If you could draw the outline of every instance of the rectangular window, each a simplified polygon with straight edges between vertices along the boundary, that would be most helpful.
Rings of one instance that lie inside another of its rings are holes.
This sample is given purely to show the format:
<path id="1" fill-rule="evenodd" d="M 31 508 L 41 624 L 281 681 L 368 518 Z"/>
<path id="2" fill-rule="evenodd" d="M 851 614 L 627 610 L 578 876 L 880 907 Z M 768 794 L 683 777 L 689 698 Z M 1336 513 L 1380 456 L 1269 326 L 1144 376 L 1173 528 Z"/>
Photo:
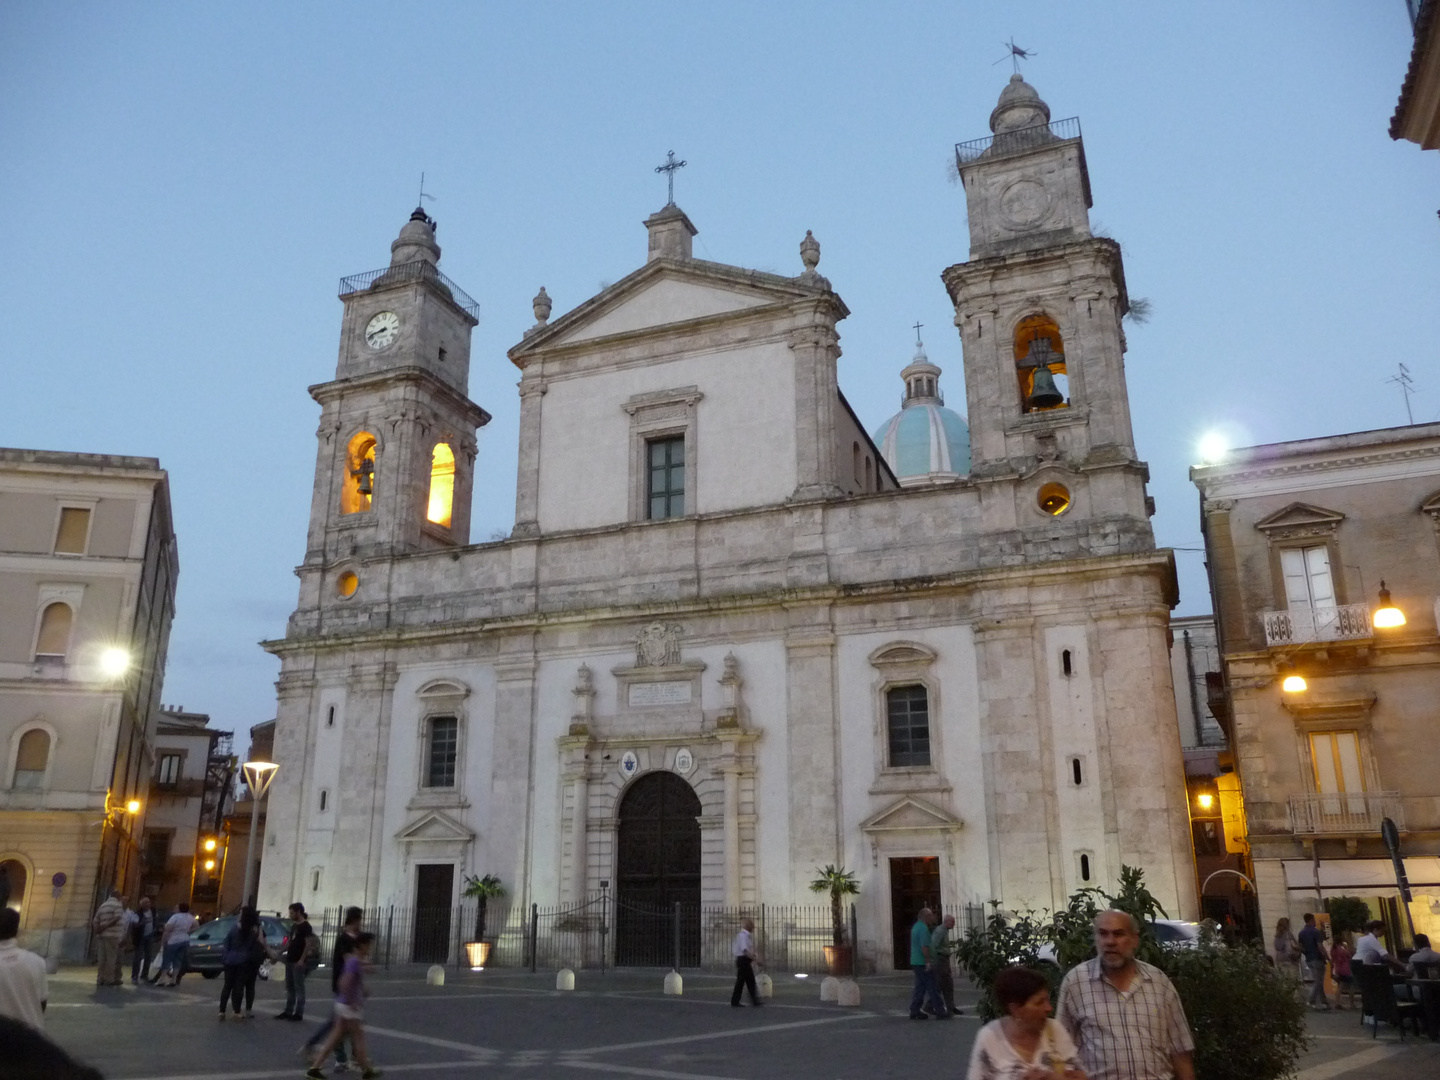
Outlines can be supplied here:
<path id="1" fill-rule="evenodd" d="M 427 752 L 427 763 L 424 786 L 434 788 L 454 788 L 458 743 L 458 720 L 454 717 L 434 717 L 429 722 L 429 732 Z"/>
<path id="2" fill-rule="evenodd" d="M 1310 739 L 1316 789 L 1321 794 L 1337 796 L 1322 800 L 1322 812 L 1331 815 L 1341 813 L 1360 815 L 1365 814 L 1364 785 L 1360 761 L 1359 738 L 1356 731 L 1312 732 Z M 1338 796 L 1346 794 L 1353 796 L 1344 800 Z"/>
<path id="3" fill-rule="evenodd" d="M 144 836 L 144 859 L 148 875 L 155 876 L 165 871 L 167 865 L 170 851 L 171 835 L 170 831 L 147 831 Z"/>
<path id="4" fill-rule="evenodd" d="M 1299 608 L 1334 608 L 1336 603 L 1327 547 L 1322 545 L 1308 547 L 1282 549 L 1280 555 L 1288 608 L 1293 610 Z"/>
<path id="5" fill-rule="evenodd" d="M 685 512 L 685 440 L 684 435 L 647 442 L 648 477 L 647 482 L 648 518 L 654 520 L 683 516 Z"/>
<path id="6" fill-rule="evenodd" d="M 928 714 L 928 692 L 924 685 L 913 685 L 893 688 L 887 691 L 887 703 L 889 767 L 926 766 L 931 765 Z"/>
<path id="7" fill-rule="evenodd" d="M 175 787 L 179 782 L 181 771 L 182 755 L 166 753 L 160 756 L 157 767 L 157 784 L 162 787 Z"/>
<path id="8" fill-rule="evenodd" d="M 90 509 L 66 507 L 62 509 L 54 547 L 55 553 L 84 555 L 89 528 Z"/>

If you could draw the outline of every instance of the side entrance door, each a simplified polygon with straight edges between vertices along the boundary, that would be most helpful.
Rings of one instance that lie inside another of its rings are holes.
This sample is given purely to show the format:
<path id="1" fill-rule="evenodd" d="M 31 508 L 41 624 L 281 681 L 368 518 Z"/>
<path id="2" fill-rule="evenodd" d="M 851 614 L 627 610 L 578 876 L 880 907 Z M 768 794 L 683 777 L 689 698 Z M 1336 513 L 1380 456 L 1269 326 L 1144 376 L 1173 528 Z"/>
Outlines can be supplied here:
<path id="1" fill-rule="evenodd" d="M 454 866 L 448 864 L 421 864 L 416 867 L 417 877 L 412 959 L 415 963 L 442 964 L 448 962 L 452 908 Z"/>
<path id="2" fill-rule="evenodd" d="M 927 907 L 939 913 L 941 904 L 939 857 L 908 857 L 889 859 L 894 962 L 897 970 L 908 970 L 910 966 L 910 933 L 920 908 Z"/>

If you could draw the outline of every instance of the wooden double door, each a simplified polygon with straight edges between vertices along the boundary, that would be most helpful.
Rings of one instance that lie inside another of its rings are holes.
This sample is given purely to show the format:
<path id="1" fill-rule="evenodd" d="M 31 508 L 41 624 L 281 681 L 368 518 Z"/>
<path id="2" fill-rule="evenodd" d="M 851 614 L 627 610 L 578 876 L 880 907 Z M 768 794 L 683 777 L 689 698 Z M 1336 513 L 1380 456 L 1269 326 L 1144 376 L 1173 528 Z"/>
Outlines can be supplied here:
<path id="1" fill-rule="evenodd" d="M 939 914 L 942 901 L 940 886 L 940 861 L 937 857 L 909 857 L 889 859 L 894 966 L 898 970 L 908 970 L 910 966 L 910 935 L 918 912 L 926 906 Z"/>
<path id="2" fill-rule="evenodd" d="M 680 964 L 699 964 L 699 907 L 701 896 L 701 803 L 688 782 L 672 772 L 656 772 L 638 778 L 624 795 L 619 810 L 615 926 L 616 965 L 669 966 L 675 954 L 675 913 L 679 904 Z"/>

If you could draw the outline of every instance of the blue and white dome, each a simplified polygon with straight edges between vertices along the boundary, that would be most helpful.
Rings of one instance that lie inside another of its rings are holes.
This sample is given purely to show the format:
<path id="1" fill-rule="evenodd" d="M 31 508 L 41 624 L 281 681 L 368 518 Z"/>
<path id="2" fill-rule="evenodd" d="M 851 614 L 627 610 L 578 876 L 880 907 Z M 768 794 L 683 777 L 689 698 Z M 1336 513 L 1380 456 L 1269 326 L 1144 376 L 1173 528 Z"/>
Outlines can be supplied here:
<path id="1" fill-rule="evenodd" d="M 969 473 L 971 460 L 968 424 L 959 414 L 945 407 L 938 384 L 941 368 L 929 362 L 922 344 L 917 341 L 917 350 L 912 361 L 901 373 L 906 389 L 901 411 L 875 430 L 873 440 L 903 487 L 954 479 Z"/>

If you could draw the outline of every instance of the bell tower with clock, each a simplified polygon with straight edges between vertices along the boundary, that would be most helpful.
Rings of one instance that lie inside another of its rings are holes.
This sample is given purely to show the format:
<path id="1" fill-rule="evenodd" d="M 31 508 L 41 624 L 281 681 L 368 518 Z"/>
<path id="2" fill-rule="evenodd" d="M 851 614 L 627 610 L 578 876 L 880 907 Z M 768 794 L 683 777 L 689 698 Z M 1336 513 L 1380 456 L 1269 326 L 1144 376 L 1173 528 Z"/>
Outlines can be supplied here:
<path id="1" fill-rule="evenodd" d="M 336 379 L 309 388 L 322 411 L 306 566 L 356 566 L 371 558 L 468 544 L 477 429 L 491 417 L 467 397 L 471 329 L 477 324 L 474 301 L 437 269 L 441 251 L 435 240 L 435 222 L 417 207 L 393 244 L 389 266 L 343 279 L 339 291 L 344 307 Z M 337 570 L 338 592 L 348 598 L 362 574 Z"/>

